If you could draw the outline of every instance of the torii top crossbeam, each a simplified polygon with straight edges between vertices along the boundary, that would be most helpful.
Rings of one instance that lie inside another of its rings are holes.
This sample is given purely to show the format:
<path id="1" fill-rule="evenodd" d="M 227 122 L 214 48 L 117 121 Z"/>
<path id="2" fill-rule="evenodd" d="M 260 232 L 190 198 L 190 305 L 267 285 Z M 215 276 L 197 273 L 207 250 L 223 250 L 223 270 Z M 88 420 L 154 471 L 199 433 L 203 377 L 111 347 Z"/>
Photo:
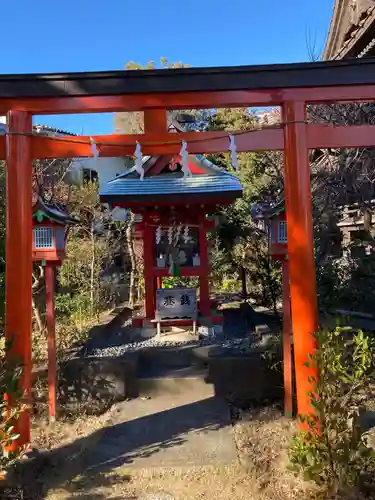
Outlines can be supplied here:
<path id="1" fill-rule="evenodd" d="M 172 109 L 267 106 L 281 106 L 282 122 L 279 126 L 266 129 L 257 129 L 236 135 L 236 151 L 284 150 L 286 210 L 288 223 L 288 241 L 298 412 L 304 414 L 311 412 L 309 397 L 312 377 L 317 377 L 316 368 L 304 366 L 308 355 L 315 350 L 314 332 L 318 326 L 318 318 L 313 244 L 310 175 L 308 150 L 316 147 L 327 148 L 375 146 L 375 126 L 332 127 L 328 124 L 308 124 L 306 116 L 306 104 L 360 101 L 375 101 L 375 59 L 360 59 L 328 62 L 262 66 L 109 72 L 56 75 L 0 75 L 0 115 L 7 114 L 9 131 L 6 137 L 0 138 L 0 159 L 6 159 L 7 165 L 6 305 L 6 332 L 9 337 L 15 336 L 14 351 L 21 356 L 24 367 L 23 387 L 28 397 L 31 385 L 31 314 L 32 222 L 31 201 L 32 197 L 31 168 L 33 158 L 52 158 L 92 156 L 90 137 L 43 138 L 32 134 L 32 114 L 80 113 L 126 111 L 145 111 L 144 134 L 100 136 L 94 138 L 101 156 L 120 156 L 132 154 L 138 140 L 145 155 L 178 154 L 183 139 L 188 142 L 190 154 L 228 151 L 229 140 L 225 132 L 194 132 L 177 134 L 168 133 L 166 111 Z M 20 442 L 25 444 L 30 438 L 29 414 L 25 412 L 19 422 Z"/>
<path id="2" fill-rule="evenodd" d="M 283 94 L 274 90 L 351 85 L 372 85 L 375 81 L 375 59 L 357 59 L 323 62 L 252 66 L 197 68 L 182 68 L 171 71 L 161 70 L 148 70 L 91 72 L 60 74 L 32 74 L 0 75 L 0 97 L 21 100 L 27 98 L 51 98 L 97 96 L 122 96 L 128 94 L 149 94 L 154 97 L 158 93 L 180 93 L 169 102 L 152 101 L 142 103 L 142 109 L 159 107 L 184 108 L 199 106 L 213 107 L 217 105 L 214 94 L 210 97 L 205 95 L 206 100 L 198 99 L 196 103 L 184 101 L 182 92 L 227 92 L 228 102 L 223 105 L 277 105 L 283 102 Z M 99 103 L 95 109 L 85 109 L 73 101 L 67 104 L 68 111 L 54 108 L 51 100 L 51 108 L 38 107 L 38 101 L 34 101 L 34 109 L 28 110 L 39 114 L 103 111 L 118 111 L 119 107 L 102 109 Z M 229 91 L 258 90 L 263 91 L 255 101 L 249 101 L 256 96 L 243 94 L 240 101 L 231 102 Z M 139 100 L 128 102 L 124 98 L 120 110 L 139 110 Z M 318 93 L 307 100 L 319 101 Z M 272 93 L 264 90 L 272 90 Z"/>

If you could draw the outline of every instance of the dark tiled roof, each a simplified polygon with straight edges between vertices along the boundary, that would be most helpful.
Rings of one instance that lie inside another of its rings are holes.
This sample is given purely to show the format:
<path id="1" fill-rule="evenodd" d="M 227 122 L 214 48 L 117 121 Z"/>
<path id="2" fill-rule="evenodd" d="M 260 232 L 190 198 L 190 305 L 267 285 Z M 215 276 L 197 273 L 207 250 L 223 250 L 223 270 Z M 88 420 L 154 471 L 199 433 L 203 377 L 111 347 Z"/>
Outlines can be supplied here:
<path id="1" fill-rule="evenodd" d="M 235 176 L 227 175 L 197 175 L 189 177 L 184 177 L 171 174 L 153 176 L 151 177 L 145 177 L 143 180 L 126 177 L 118 178 L 106 184 L 102 189 L 100 193 L 101 197 L 117 196 L 134 197 L 148 195 L 193 194 L 198 194 L 242 191 L 242 187 L 239 181 Z"/>
<path id="2" fill-rule="evenodd" d="M 50 220 L 62 224 L 73 224 L 78 222 L 78 220 L 71 217 L 68 213 L 65 208 L 62 207 L 55 203 L 49 203 L 39 198 L 37 202 L 33 207 L 33 219 L 38 212 L 42 212 L 45 217 Z"/>

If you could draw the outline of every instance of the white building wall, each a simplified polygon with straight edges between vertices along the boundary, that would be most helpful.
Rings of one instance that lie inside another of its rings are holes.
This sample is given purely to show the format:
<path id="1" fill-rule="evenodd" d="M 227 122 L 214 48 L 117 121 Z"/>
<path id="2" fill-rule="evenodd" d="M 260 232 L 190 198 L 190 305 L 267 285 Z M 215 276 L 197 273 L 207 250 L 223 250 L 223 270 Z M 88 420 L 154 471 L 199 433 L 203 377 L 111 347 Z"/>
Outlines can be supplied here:
<path id="1" fill-rule="evenodd" d="M 84 158 L 73 160 L 69 169 L 71 172 L 69 176 L 73 183 L 79 182 L 81 178 L 81 174 L 82 170 L 92 170 L 98 172 L 99 184 L 99 190 L 108 182 L 126 171 L 127 169 L 124 158 L 117 157 L 115 158 Z"/>

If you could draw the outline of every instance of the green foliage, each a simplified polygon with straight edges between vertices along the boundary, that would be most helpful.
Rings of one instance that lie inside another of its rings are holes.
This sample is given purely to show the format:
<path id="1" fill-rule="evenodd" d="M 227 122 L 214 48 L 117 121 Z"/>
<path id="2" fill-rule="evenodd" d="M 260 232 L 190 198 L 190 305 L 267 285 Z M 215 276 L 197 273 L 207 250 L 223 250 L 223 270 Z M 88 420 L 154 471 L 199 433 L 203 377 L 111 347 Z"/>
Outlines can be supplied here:
<path id="1" fill-rule="evenodd" d="M 75 322 L 82 323 L 80 318 L 94 316 L 105 307 L 106 292 L 101 278 L 104 271 L 112 262 L 113 241 L 108 212 L 99 204 L 98 189 L 97 183 L 89 182 L 80 187 L 73 189 L 71 204 L 71 211 L 80 220 L 80 224 L 72 228 L 69 234 L 67 248 L 67 256 L 59 270 L 59 283 L 64 289 L 69 290 L 70 298 L 59 298 L 60 301 L 69 300 L 69 307 L 65 306 L 65 310 L 69 310 L 71 319 Z M 64 303 L 59 305 L 64 309 Z"/>
<path id="2" fill-rule="evenodd" d="M 374 469 L 375 461 L 374 451 L 368 447 L 366 433 L 362 432 L 359 419 L 374 380 L 374 340 L 360 330 L 338 327 L 332 331 L 321 331 L 315 335 L 319 346 L 314 356 L 310 355 L 307 366 L 317 366 L 319 376 L 318 380 L 311 380 L 315 386 L 314 392 L 310 394 L 311 404 L 316 413 L 312 416 L 301 416 L 301 420 L 306 423 L 308 430 L 297 435 L 292 444 L 290 451 L 291 464 L 294 470 L 303 473 L 305 478 L 325 487 L 331 495 L 348 489 L 361 487 L 366 474 Z"/>
<path id="3" fill-rule="evenodd" d="M 169 289 L 179 287 L 189 287 L 194 288 L 199 287 L 199 279 L 197 278 L 183 277 L 164 277 L 163 280 L 163 288 Z"/>
<path id="4" fill-rule="evenodd" d="M 326 310 L 334 308 L 339 308 L 367 313 L 372 313 L 374 308 L 375 298 L 375 254 L 365 255 L 359 259 L 355 259 L 349 256 L 338 259 L 329 259 L 317 267 L 317 287 L 320 306 Z"/>
<path id="5" fill-rule="evenodd" d="M 279 266 L 270 260 L 268 254 L 266 236 L 254 224 L 251 213 L 252 205 L 261 201 L 271 193 L 275 199 L 275 193 L 282 186 L 281 161 L 279 153 L 266 153 L 262 154 L 246 153 L 239 153 L 238 158 L 239 171 L 238 175 L 244 188 L 243 198 L 237 200 L 228 207 L 223 207 L 218 214 L 220 223 L 213 240 L 212 251 L 212 265 L 215 287 L 221 290 L 230 284 L 230 288 L 237 291 L 241 288 L 239 277 L 244 272 L 248 294 L 265 305 L 275 308 L 281 292 L 281 278 Z M 217 109 L 211 113 L 207 123 L 207 130 L 216 130 L 239 131 L 251 129 L 257 124 L 257 117 L 246 108 L 236 109 Z M 209 159 L 222 168 L 233 172 L 230 162 L 229 154 L 209 155 Z"/>
<path id="6" fill-rule="evenodd" d="M 3 162 L 0 162 L 0 332 L 2 331 L 4 318 L 5 294 L 5 209 L 6 197 L 5 174 L 5 167 Z"/>
<path id="7" fill-rule="evenodd" d="M 74 293 L 68 294 L 56 294 L 56 311 L 60 323 L 65 324 L 71 324 L 80 328 L 84 325 L 86 319 L 93 316 L 92 305 L 90 300 L 90 296 L 87 290 L 78 290 Z"/>
<path id="8" fill-rule="evenodd" d="M 126 64 L 125 69 L 130 70 L 142 70 L 157 69 L 157 66 L 154 61 L 150 60 L 144 65 L 130 61 Z M 185 64 L 180 61 L 173 63 L 169 62 L 167 58 L 161 56 L 160 61 L 160 69 L 167 69 L 186 68 L 190 66 Z"/>
<path id="9" fill-rule="evenodd" d="M 241 283 L 236 277 L 232 277 L 224 276 L 221 282 L 221 286 L 220 291 L 232 293 L 241 291 Z"/>
<path id="10" fill-rule="evenodd" d="M 144 127 L 143 112 L 123 112 L 115 114 L 114 124 L 117 132 L 129 134 L 142 133 L 144 132 Z M 144 65 L 130 60 L 125 66 L 125 70 L 142 70 L 163 69 L 168 70 L 189 67 L 189 65 L 184 64 L 180 61 L 173 63 L 174 62 L 169 62 L 167 58 L 161 56 L 159 66 L 156 65 L 154 61 L 149 61 Z M 169 112 L 171 116 L 176 116 L 179 111 Z"/>
<path id="11" fill-rule="evenodd" d="M 0 411 L 1 415 L 0 430 L 0 445 L 1 449 L 0 466 L 1 474 L 14 464 L 24 453 L 24 449 L 20 447 L 15 450 L 10 451 L 8 447 L 20 436 L 16 433 L 14 425 L 17 421 L 20 415 L 21 411 L 25 410 L 25 406 L 22 401 L 23 393 L 19 386 L 19 382 L 23 369 L 18 359 L 10 354 L 12 343 L 8 341 L 7 343 L 3 336 L 0 340 Z M 4 395 L 8 395 L 12 403 L 10 406 Z"/>

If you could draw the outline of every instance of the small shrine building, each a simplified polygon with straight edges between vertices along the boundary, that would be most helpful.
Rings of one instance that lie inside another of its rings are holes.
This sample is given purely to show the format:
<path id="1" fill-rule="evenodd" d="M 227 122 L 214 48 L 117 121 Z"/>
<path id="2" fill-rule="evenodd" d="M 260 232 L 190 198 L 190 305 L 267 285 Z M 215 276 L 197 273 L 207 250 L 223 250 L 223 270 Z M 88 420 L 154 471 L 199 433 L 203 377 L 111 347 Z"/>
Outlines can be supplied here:
<path id="1" fill-rule="evenodd" d="M 142 172 L 138 171 L 135 167 L 109 182 L 101 189 L 100 196 L 101 201 L 108 204 L 113 209 L 117 207 L 131 209 L 136 216 L 135 236 L 143 241 L 145 300 L 145 317 L 138 321 L 138 326 L 146 326 L 155 318 L 157 290 L 162 287 L 162 278 L 170 276 L 199 277 L 198 323 L 203 319 L 209 319 L 214 324 L 221 321 L 211 309 L 209 280 L 210 276 L 210 268 L 207 232 L 216 225 L 212 216 L 220 206 L 233 203 L 235 199 L 242 196 L 242 187 L 236 175 L 219 168 L 202 155 L 188 155 L 188 172 L 184 171 L 182 157 L 178 156 L 150 156 L 142 158 Z"/>

